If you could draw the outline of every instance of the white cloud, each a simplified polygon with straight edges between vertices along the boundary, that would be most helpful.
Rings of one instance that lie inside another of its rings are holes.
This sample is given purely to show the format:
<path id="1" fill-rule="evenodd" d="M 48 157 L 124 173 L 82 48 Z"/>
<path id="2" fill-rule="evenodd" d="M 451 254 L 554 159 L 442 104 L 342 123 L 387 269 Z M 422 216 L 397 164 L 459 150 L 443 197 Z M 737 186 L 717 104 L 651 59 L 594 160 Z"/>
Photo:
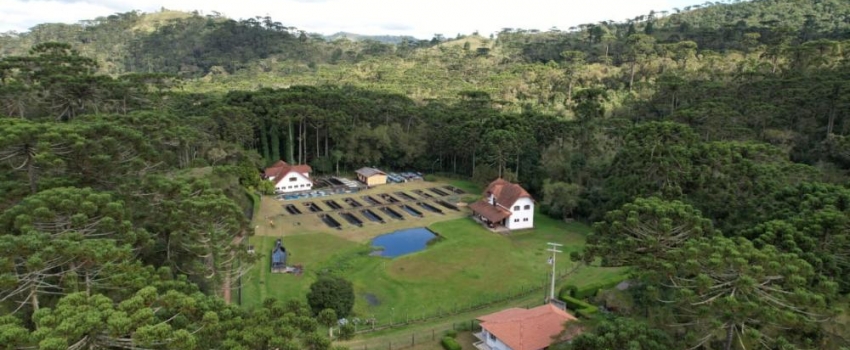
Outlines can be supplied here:
<path id="1" fill-rule="evenodd" d="M 646 13 L 653 9 L 658 11 L 699 2 L 695 0 L 545 0 L 286 0 L 238 0 L 234 1 L 206 0 L 0 0 L 0 33 L 11 30 L 24 31 L 38 23 L 51 22 L 74 23 L 78 21 L 133 10 L 152 12 L 163 8 L 191 11 L 198 10 L 207 13 L 217 11 L 235 19 L 268 15 L 287 26 L 293 26 L 313 32 L 329 34 L 339 31 L 346 31 L 364 34 L 410 35 L 427 39 L 438 33 L 451 37 L 459 33 L 470 33 L 477 30 L 484 35 L 507 27 L 545 30 L 554 26 L 564 29 L 583 23 L 591 23 L 609 19 L 622 20 Z"/>

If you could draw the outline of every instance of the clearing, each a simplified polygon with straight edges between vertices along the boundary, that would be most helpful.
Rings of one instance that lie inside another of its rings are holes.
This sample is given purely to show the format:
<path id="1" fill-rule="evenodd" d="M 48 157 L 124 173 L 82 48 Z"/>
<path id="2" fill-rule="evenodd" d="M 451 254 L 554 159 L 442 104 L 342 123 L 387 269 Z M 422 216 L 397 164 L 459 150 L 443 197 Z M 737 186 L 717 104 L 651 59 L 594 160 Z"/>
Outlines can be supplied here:
<path id="1" fill-rule="evenodd" d="M 260 215 L 255 222 L 258 234 L 249 241 L 263 257 L 243 280 L 243 304 L 249 307 L 260 304 L 264 298 L 273 297 L 283 300 L 305 298 L 310 285 L 319 272 L 326 271 L 340 274 L 354 283 L 356 298 L 354 313 L 361 319 L 374 319 L 379 324 L 432 316 L 438 313 L 447 313 L 543 285 L 552 266 L 547 264 L 546 242 L 562 243 L 564 253 L 558 256 L 557 269 L 561 274 L 573 267 L 568 253 L 582 249 L 588 229 L 586 225 L 558 221 L 539 214 L 535 216 L 535 229 L 516 232 L 507 237 L 485 229 L 468 217 L 468 209 L 443 215 L 427 212 L 422 219 L 408 218 L 402 221 L 388 219 L 385 225 L 364 220 L 363 227 L 352 226 L 341 218 L 336 219 L 343 224 L 342 230 L 333 229 L 323 223 L 316 213 L 302 210 L 302 215 L 281 214 L 283 203 L 313 202 L 336 217 L 324 200 L 333 199 L 342 205 L 342 198 L 402 191 L 410 193 L 415 189 L 446 186 L 441 183 L 423 182 L 382 186 L 366 192 L 293 201 L 280 201 L 264 197 Z M 369 240 L 379 235 L 410 227 L 427 227 L 443 238 L 421 251 L 392 259 L 370 256 Z M 269 253 L 278 237 L 283 237 L 284 244 L 290 254 L 289 265 L 302 264 L 306 273 L 300 276 L 269 273 Z M 624 270 L 593 267 L 583 267 L 563 282 L 582 285 L 618 277 Z M 474 188 L 453 183 L 457 187 L 476 193 Z M 265 216 L 271 216 L 275 227 L 270 227 Z"/>

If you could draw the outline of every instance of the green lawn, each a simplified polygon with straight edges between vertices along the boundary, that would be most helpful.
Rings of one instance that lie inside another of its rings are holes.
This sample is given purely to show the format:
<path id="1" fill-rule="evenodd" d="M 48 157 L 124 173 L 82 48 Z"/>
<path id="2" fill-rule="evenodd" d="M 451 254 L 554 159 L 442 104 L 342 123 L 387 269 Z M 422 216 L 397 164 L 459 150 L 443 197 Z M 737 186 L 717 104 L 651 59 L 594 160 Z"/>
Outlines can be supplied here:
<path id="1" fill-rule="evenodd" d="M 449 184 L 467 192 L 468 193 L 476 195 L 480 195 L 483 191 L 483 188 L 469 180 L 464 180 L 449 178 L 438 178 L 442 181 L 450 183 Z"/>
<path id="2" fill-rule="evenodd" d="M 257 305 L 266 297 L 275 297 L 285 300 L 295 298 L 304 299 L 309 286 L 319 271 L 333 271 L 352 281 L 357 295 L 354 312 L 361 317 L 374 317 L 381 323 L 394 319 L 415 318 L 441 310 L 449 310 L 496 298 L 505 294 L 545 283 L 550 267 L 547 263 L 546 242 L 564 243 L 563 252 L 557 259 L 557 270 L 566 272 L 571 266 L 568 253 L 582 248 L 589 228 L 580 224 L 567 224 L 538 214 L 535 218 L 535 229 L 516 233 L 508 237 L 489 232 L 468 218 L 436 223 L 429 228 L 446 238 L 420 252 L 393 259 L 369 256 L 370 247 L 327 234 L 311 233 L 285 237 L 285 245 L 292 254 L 290 264 L 303 264 L 307 272 L 303 276 L 283 275 L 270 275 L 268 254 L 274 243 L 275 237 L 252 237 L 251 241 L 259 251 L 266 255 L 245 279 L 243 301 L 246 306 Z M 619 274 L 622 270 L 585 267 L 561 283 L 582 285 Z M 367 302 L 367 295 L 378 303 L 373 305 Z"/>

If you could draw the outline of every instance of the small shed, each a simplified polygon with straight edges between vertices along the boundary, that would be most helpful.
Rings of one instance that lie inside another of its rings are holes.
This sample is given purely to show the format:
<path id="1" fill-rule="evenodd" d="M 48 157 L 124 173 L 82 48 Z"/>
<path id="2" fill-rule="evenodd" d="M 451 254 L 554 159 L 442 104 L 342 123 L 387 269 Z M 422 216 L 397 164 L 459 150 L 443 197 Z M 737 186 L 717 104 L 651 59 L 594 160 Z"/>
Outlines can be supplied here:
<path id="1" fill-rule="evenodd" d="M 271 253 L 271 273 L 285 273 L 286 271 L 287 252 L 282 243 L 281 239 L 277 239 L 274 247 Z"/>
<path id="2" fill-rule="evenodd" d="M 382 185 L 387 183 L 387 174 L 377 169 L 368 167 L 360 168 L 356 172 L 358 180 L 370 187 L 378 185 Z"/>

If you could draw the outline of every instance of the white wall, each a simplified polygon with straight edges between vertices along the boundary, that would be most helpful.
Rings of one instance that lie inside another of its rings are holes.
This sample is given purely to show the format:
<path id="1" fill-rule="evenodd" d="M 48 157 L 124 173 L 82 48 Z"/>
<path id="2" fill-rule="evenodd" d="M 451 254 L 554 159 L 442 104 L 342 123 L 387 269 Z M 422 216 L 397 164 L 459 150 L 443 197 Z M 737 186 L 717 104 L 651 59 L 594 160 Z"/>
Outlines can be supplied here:
<path id="1" fill-rule="evenodd" d="M 485 342 L 487 346 L 494 350 L 512 350 L 512 349 L 497 338 L 495 340 L 491 339 L 489 332 L 485 329 L 482 332 L 486 340 Z"/>
<path id="2" fill-rule="evenodd" d="M 285 193 L 311 190 L 313 185 L 309 178 L 303 174 L 293 171 L 290 172 L 280 178 L 281 179 L 273 178 L 271 180 L 276 183 L 275 187 L 277 191 Z M 295 178 L 295 181 L 290 181 L 291 178 Z"/>
<path id="3" fill-rule="evenodd" d="M 533 228 L 534 208 L 534 202 L 529 198 L 520 198 L 513 205 L 508 208 L 513 214 L 508 218 L 506 227 L 511 230 L 526 229 Z M 529 209 L 525 209 L 527 205 Z M 517 205 L 520 208 L 516 209 Z"/>

